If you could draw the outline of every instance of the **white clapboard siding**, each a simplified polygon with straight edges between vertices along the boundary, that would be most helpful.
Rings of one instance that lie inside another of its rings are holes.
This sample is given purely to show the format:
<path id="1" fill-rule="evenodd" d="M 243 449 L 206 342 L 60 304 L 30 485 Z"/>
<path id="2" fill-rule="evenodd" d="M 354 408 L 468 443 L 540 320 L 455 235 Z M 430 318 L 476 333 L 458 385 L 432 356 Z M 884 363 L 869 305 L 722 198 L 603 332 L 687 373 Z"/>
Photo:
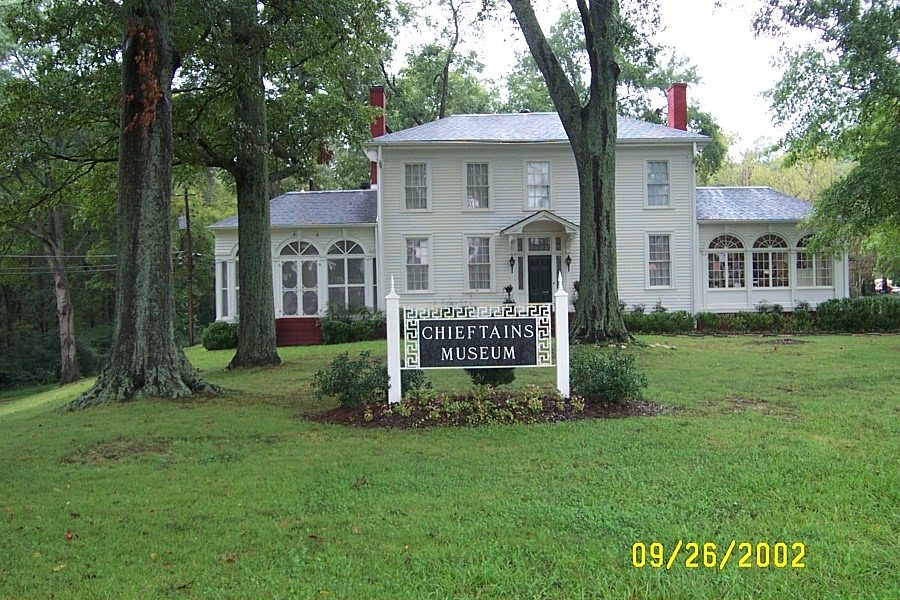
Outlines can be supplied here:
<path id="1" fill-rule="evenodd" d="M 549 161 L 551 165 L 551 212 L 577 225 L 580 219 L 578 178 L 572 154 L 567 144 L 463 145 L 429 149 L 384 148 L 381 194 L 383 206 L 384 275 L 387 281 L 394 275 L 399 291 L 408 302 L 463 304 L 496 302 L 505 297 L 501 288 L 515 280 L 508 267 L 509 251 L 508 240 L 498 232 L 534 213 L 525 207 L 526 184 L 525 167 L 527 161 Z M 691 310 L 692 254 L 694 246 L 692 144 L 645 148 L 619 147 L 617 161 L 617 221 L 619 285 L 620 297 L 628 304 L 654 304 L 660 300 L 667 308 Z M 465 237 L 472 235 L 490 236 L 495 241 L 492 250 L 492 291 L 472 293 L 466 289 Z M 674 285 L 664 289 L 647 287 L 646 237 L 649 232 L 671 234 Z M 431 241 L 431 289 L 427 294 L 405 289 L 405 237 L 428 237 Z M 672 208 L 663 210 L 645 209 L 645 160 L 669 160 Z M 465 164 L 469 162 L 488 162 L 491 180 L 491 209 L 474 211 L 464 208 Z M 429 208 L 425 211 L 405 211 L 404 164 L 423 162 L 429 164 Z M 571 270 L 563 273 L 566 288 L 580 276 L 579 239 L 575 234 L 566 249 L 572 260 Z"/>

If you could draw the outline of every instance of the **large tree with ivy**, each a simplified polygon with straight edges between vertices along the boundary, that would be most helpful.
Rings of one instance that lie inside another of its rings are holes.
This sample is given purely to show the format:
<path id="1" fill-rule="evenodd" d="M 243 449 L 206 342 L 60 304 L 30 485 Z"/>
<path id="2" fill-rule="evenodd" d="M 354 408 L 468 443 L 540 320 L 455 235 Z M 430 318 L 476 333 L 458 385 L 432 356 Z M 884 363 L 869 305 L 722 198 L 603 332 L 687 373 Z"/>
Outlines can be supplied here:
<path id="1" fill-rule="evenodd" d="M 116 319 L 109 357 L 94 387 L 68 406 L 74 408 L 138 397 L 179 397 L 215 390 L 199 377 L 175 339 L 175 321 L 170 220 L 173 148 L 171 102 L 171 83 L 177 66 L 173 43 L 172 0 L 126 0 L 121 8 L 123 34 L 118 159 Z"/>
<path id="2" fill-rule="evenodd" d="M 177 4 L 171 20 L 174 66 L 180 66 L 172 103 L 176 162 L 199 169 L 218 167 L 232 175 L 239 201 L 241 339 L 232 367 L 280 363 L 275 345 L 268 202 L 282 180 L 309 181 L 325 148 L 361 143 L 373 113 L 364 103 L 367 83 L 377 79 L 377 68 L 388 45 L 386 26 L 390 25 L 388 0 L 356 0 L 296 2 L 233 0 L 208 0 Z M 10 5 L 3 15 L 17 41 L 33 53 L 7 103 L 17 110 L 23 150 L 7 154 L 10 164 L 31 165 L 41 161 L 67 166 L 67 172 L 91 171 L 95 165 L 118 160 L 117 95 L 114 91 L 118 79 L 123 4 L 107 0 L 61 0 Z M 69 179 L 57 177 L 60 186 Z M 75 148 L 69 140 L 81 140 Z"/>

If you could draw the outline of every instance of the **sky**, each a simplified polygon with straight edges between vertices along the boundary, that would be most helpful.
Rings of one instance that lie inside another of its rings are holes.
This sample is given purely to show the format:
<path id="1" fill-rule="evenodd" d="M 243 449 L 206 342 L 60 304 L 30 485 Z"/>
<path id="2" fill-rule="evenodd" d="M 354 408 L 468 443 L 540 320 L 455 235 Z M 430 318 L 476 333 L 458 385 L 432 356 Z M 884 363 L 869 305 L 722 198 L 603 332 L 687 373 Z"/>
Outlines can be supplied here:
<path id="1" fill-rule="evenodd" d="M 726 132 L 735 138 L 730 154 L 737 159 L 747 150 L 779 139 L 785 132 L 774 124 L 768 101 L 760 95 L 775 86 L 782 70 L 773 64 L 783 40 L 754 37 L 751 27 L 752 8 L 735 7 L 757 4 L 752 0 L 724 2 L 730 6 L 715 8 L 715 0 L 659 0 L 663 30 L 656 41 L 673 48 L 678 56 L 686 57 L 697 67 L 702 83 L 688 87 L 688 100 L 713 116 Z M 498 80 L 514 62 L 515 52 L 528 49 L 514 23 L 502 18 L 500 23 L 492 24 L 485 33 L 482 56 L 486 66 L 485 76 Z M 535 0 L 536 9 L 546 33 L 564 6 L 576 7 L 574 0 Z M 803 38 L 799 33 L 787 42 L 800 42 Z"/>

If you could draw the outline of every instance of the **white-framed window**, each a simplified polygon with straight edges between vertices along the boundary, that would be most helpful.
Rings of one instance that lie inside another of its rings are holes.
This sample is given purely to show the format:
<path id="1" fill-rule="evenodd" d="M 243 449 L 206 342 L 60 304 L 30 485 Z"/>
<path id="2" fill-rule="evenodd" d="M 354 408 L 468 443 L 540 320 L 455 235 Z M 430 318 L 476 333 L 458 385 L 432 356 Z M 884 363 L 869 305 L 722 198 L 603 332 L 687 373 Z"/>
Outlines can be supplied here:
<path id="1" fill-rule="evenodd" d="M 490 237 L 467 237 L 467 254 L 468 290 L 491 290 L 491 241 Z"/>
<path id="2" fill-rule="evenodd" d="M 526 163 L 527 186 L 527 207 L 533 209 L 545 209 L 550 208 L 551 203 L 550 194 L 550 161 L 530 161 Z"/>
<path id="3" fill-rule="evenodd" d="M 365 250 L 357 243 L 350 240 L 340 240 L 331 245 L 328 251 L 327 265 L 328 277 L 328 301 L 330 305 L 346 307 L 360 307 L 365 306 Z"/>
<path id="4" fill-rule="evenodd" d="M 229 277 L 229 264 L 226 260 L 220 263 L 220 289 L 219 291 L 220 297 L 221 317 L 228 318 L 232 316 L 230 313 L 229 294 L 230 290 Z"/>
<path id="5" fill-rule="evenodd" d="M 763 234 L 753 243 L 752 264 L 753 287 L 760 288 L 772 288 L 789 287 L 789 255 L 787 242 L 779 234 Z"/>
<path id="6" fill-rule="evenodd" d="M 427 163 L 405 164 L 405 205 L 407 210 L 423 210 L 428 208 Z"/>
<path id="7" fill-rule="evenodd" d="M 281 260 L 281 272 L 282 314 L 286 316 L 313 316 L 319 313 L 318 264 L 319 250 L 309 242 L 295 241 L 286 245 L 280 252 Z"/>
<path id="8" fill-rule="evenodd" d="M 489 203 L 490 192 L 489 173 L 489 167 L 488 163 L 466 163 L 466 207 L 470 209 L 486 209 L 490 208 Z"/>
<path id="9" fill-rule="evenodd" d="M 670 207 L 669 161 L 647 161 L 647 207 Z"/>
<path id="10" fill-rule="evenodd" d="M 671 286 L 672 280 L 670 242 L 672 237 L 668 234 L 649 234 L 648 239 L 648 283 L 649 287 L 667 287 Z"/>
<path id="11" fill-rule="evenodd" d="M 238 281 L 239 251 L 237 251 L 233 258 L 224 258 L 217 264 L 217 304 L 218 308 L 217 319 L 235 320 L 239 315 L 239 285 Z"/>
<path id="12" fill-rule="evenodd" d="M 427 291 L 430 287 L 429 280 L 430 252 L 429 248 L 430 244 L 429 238 L 425 237 L 411 237 L 405 239 L 406 255 L 406 289 L 410 291 Z"/>
<path id="13" fill-rule="evenodd" d="M 829 287 L 833 285 L 833 260 L 821 253 L 807 252 L 806 248 L 812 236 L 811 234 L 803 237 L 797 244 L 796 267 L 798 286 L 814 287 Z"/>
<path id="14" fill-rule="evenodd" d="M 708 264 L 708 289 L 745 288 L 745 255 L 744 246 L 740 239 L 732 235 L 724 234 L 716 237 L 709 243 Z"/>

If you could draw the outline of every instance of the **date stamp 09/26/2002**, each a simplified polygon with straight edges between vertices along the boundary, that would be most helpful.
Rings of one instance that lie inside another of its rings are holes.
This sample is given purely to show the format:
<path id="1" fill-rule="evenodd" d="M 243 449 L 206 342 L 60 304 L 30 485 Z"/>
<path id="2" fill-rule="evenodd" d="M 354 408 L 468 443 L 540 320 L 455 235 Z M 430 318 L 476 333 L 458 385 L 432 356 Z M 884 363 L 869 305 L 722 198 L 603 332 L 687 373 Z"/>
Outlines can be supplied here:
<path id="1" fill-rule="evenodd" d="M 763 541 L 755 543 L 744 541 L 731 540 L 724 552 L 720 552 L 716 544 L 711 542 L 700 543 L 679 541 L 669 552 L 660 541 L 647 544 L 643 542 L 635 542 L 632 547 L 632 565 L 636 568 L 664 568 L 668 570 L 675 566 L 683 566 L 687 568 L 711 568 L 724 569 L 732 557 L 739 568 L 805 568 L 806 546 L 801 542 L 788 543 L 778 542 L 772 544 Z"/>

